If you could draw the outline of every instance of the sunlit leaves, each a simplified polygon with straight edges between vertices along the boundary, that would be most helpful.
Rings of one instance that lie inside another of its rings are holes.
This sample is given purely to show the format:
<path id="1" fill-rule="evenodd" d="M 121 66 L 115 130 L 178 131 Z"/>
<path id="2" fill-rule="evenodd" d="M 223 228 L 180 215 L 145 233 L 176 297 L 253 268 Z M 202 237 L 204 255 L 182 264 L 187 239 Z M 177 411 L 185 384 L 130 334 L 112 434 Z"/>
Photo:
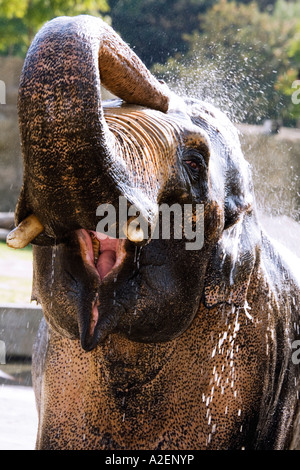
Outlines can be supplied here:
<path id="1" fill-rule="evenodd" d="M 278 92 L 274 86 L 278 77 L 289 65 L 289 59 L 287 49 L 289 41 L 295 36 L 296 18 L 282 18 L 274 12 L 269 13 L 260 11 L 257 4 L 253 3 L 246 5 L 233 1 L 221 0 L 199 18 L 200 25 L 198 30 L 184 37 L 189 44 L 189 52 L 183 57 L 177 57 L 176 61 L 170 60 L 167 66 L 155 68 L 166 77 L 168 70 L 172 70 L 171 75 L 180 84 L 184 83 L 184 93 L 209 100 L 229 114 L 232 119 L 256 123 L 268 118 L 278 118 L 286 104 L 286 100 L 283 94 Z"/>
<path id="2" fill-rule="evenodd" d="M 276 89 L 285 95 L 290 98 L 287 105 L 286 114 L 295 119 L 300 119 L 300 107 L 299 96 L 300 94 L 298 90 L 300 89 L 300 20 L 296 30 L 296 33 L 292 39 L 288 44 L 287 52 L 290 59 L 290 67 L 281 74 L 276 85 Z M 292 99 L 294 95 L 298 99 Z"/>
<path id="3" fill-rule="evenodd" d="M 148 67 L 157 62 L 164 63 L 170 56 L 174 56 L 177 52 L 185 53 L 187 49 L 187 45 L 183 39 L 183 34 L 190 32 L 199 27 L 198 16 L 219 0 L 110 0 L 112 23 L 113 27 L 122 35 L 123 39 L 131 45 Z"/>
<path id="4" fill-rule="evenodd" d="M 89 14 L 98 16 L 109 11 L 107 0 L 0 0 L 0 51 L 21 55 L 25 54 L 28 47 L 34 36 L 40 27 L 47 21 L 57 16 L 65 15 L 74 16 L 78 14 Z"/>

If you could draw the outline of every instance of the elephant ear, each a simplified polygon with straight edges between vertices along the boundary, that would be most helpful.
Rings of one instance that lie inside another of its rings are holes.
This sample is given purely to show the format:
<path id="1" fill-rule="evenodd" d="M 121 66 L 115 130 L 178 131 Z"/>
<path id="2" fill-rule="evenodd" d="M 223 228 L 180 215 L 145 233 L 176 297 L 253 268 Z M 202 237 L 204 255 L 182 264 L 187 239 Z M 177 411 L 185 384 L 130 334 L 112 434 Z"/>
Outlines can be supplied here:
<path id="1" fill-rule="evenodd" d="M 229 228 L 224 230 L 222 237 L 214 249 L 212 255 L 206 274 L 204 290 L 204 302 L 206 307 L 210 308 L 220 303 L 225 303 L 232 304 L 238 307 L 247 307 L 247 293 L 252 273 L 259 258 L 259 245 L 260 233 L 258 224 L 253 213 L 245 213 L 237 223 Z"/>

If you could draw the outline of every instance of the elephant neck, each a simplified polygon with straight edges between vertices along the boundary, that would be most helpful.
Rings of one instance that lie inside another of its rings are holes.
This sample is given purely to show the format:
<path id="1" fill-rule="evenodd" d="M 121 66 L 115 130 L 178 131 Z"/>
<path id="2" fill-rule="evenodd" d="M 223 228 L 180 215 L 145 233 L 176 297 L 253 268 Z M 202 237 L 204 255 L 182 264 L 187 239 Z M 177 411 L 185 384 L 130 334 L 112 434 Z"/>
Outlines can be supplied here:
<path id="1" fill-rule="evenodd" d="M 267 363 L 267 359 L 261 339 L 265 337 L 263 322 L 249 322 L 245 314 L 233 314 L 231 306 L 224 305 L 220 316 L 220 306 L 208 310 L 201 304 L 199 311 L 189 329 L 177 338 L 167 343 L 147 344 L 133 342 L 117 334 L 110 335 L 103 344 L 88 353 L 82 353 L 79 341 L 69 340 L 51 332 L 51 344 L 48 348 L 45 381 L 47 394 L 43 404 L 43 431 L 45 435 L 40 440 L 39 446 L 47 448 L 47 439 L 61 443 L 60 439 L 66 439 L 70 446 L 77 446 L 80 433 L 85 436 L 80 443 L 83 447 L 91 444 L 100 449 L 130 449 L 145 448 L 145 441 L 148 448 L 158 449 L 169 448 L 207 448 L 209 434 L 214 445 L 212 429 L 219 429 L 225 449 L 230 445 L 233 431 L 242 440 L 241 428 L 244 418 L 243 410 L 254 410 L 258 413 L 264 386 L 264 375 Z M 65 416 L 69 417 L 72 424 L 76 422 L 76 437 L 72 429 L 68 432 Z M 228 430 L 221 425 L 225 412 L 228 416 Z M 248 360 L 249 349 L 255 352 L 252 362 Z M 59 432 L 49 434 L 47 429 L 59 429 Z M 220 434 L 216 433 L 216 447 Z M 63 398 L 57 402 L 57 395 Z"/>
<path id="2" fill-rule="evenodd" d="M 99 357 L 99 352 L 102 358 L 101 363 L 102 370 L 106 377 L 112 389 L 116 391 L 124 391 L 124 392 L 141 390 L 151 382 L 157 379 L 157 376 L 162 376 L 164 368 L 168 368 L 169 361 L 172 361 L 173 357 L 176 352 L 176 340 L 165 343 L 142 343 L 134 342 L 118 334 L 113 334 L 108 337 L 104 345 L 97 348 L 94 352 L 95 356 Z M 98 359 L 94 366 L 98 369 Z"/>

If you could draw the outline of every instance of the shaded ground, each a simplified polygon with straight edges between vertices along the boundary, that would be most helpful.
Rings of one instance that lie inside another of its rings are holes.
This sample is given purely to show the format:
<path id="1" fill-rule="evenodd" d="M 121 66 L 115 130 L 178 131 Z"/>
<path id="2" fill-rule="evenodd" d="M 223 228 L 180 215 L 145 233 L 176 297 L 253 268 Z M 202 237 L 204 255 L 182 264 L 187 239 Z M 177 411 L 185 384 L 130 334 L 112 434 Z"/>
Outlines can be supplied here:
<path id="1" fill-rule="evenodd" d="M 7 364 L 0 364 L 0 450 L 33 450 L 35 446 L 35 442 L 38 422 L 33 389 L 32 390 L 31 365 L 31 359 L 14 358 L 6 357 Z M 29 303 L 30 299 L 32 282 L 32 260 L 31 247 L 16 251 L 8 248 L 4 242 L 0 242 L 0 303 Z"/>

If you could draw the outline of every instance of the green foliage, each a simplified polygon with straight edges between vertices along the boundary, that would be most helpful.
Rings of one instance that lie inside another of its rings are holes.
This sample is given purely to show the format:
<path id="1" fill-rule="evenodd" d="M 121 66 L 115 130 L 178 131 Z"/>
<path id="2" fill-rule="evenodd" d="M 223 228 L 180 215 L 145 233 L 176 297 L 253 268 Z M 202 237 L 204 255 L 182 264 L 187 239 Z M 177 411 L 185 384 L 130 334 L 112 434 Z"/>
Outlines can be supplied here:
<path id="1" fill-rule="evenodd" d="M 300 87 L 300 20 L 299 22 L 294 36 L 288 45 L 288 55 L 290 59 L 290 67 L 281 74 L 276 84 L 276 90 L 280 92 L 284 95 L 289 98 L 285 112 L 285 117 L 290 117 L 294 119 L 300 119 L 300 107 L 299 98 L 300 94 L 298 91 Z M 295 98 L 295 91 L 296 93 L 297 99 L 292 99 L 293 95 Z"/>
<path id="2" fill-rule="evenodd" d="M 99 12 L 106 13 L 110 9 L 106 0 L 0 0 L 0 52 L 20 55 L 24 55 L 29 45 L 39 28 L 47 21 L 57 16 L 64 15 L 74 16 L 78 14 L 86 14 L 99 15 Z"/>
<path id="3" fill-rule="evenodd" d="M 298 64 L 299 68 L 300 66 L 300 20 L 295 35 L 293 38 L 290 42 L 289 52 L 289 56 L 293 59 L 294 62 Z M 299 17 L 300 19 L 300 14 Z"/>
<path id="4" fill-rule="evenodd" d="M 179 53 L 183 54 L 188 51 L 188 45 L 184 39 L 184 34 L 190 34 L 194 31 L 202 32 L 202 21 L 199 22 L 199 15 L 202 15 L 212 7 L 220 0 L 110 0 L 109 2 L 111 9 L 112 25 L 131 46 L 135 47 L 135 51 L 146 64 L 149 67 L 156 63 L 165 63 L 170 56 L 172 57 Z M 261 10 L 272 10 L 277 0 L 259 0 L 259 6 Z M 238 0 L 238 3 L 245 3 L 247 4 L 253 0 Z"/>
<path id="5" fill-rule="evenodd" d="M 188 45 L 183 38 L 183 34 L 191 32 L 199 27 L 198 16 L 208 8 L 215 4 L 217 0 L 110 0 L 112 23 L 113 27 L 121 34 L 122 38 L 134 48 L 136 53 L 144 62 L 149 67 L 153 64 L 158 62 L 163 63 L 170 57 L 178 53 L 186 53 Z"/>
<path id="6" fill-rule="evenodd" d="M 157 66 L 155 70 L 161 73 L 166 80 L 170 75 L 170 70 L 177 83 L 184 84 L 183 92 L 207 99 L 229 113 L 231 117 L 242 121 L 255 122 L 268 118 L 277 118 L 282 114 L 281 110 L 286 104 L 286 98 L 275 90 L 274 86 L 278 76 L 289 65 L 289 60 L 286 50 L 288 43 L 294 35 L 296 20 L 281 18 L 267 12 L 261 12 L 256 3 L 243 4 L 232 1 L 221 0 L 200 18 L 201 30 L 185 37 L 189 44 L 189 50 L 185 57 L 177 58 L 176 63 L 171 59 L 165 67 Z"/>
<path id="7" fill-rule="evenodd" d="M 24 56 L 33 37 L 44 22 L 56 16 L 86 13 L 94 15 L 110 13 L 112 25 L 148 66 L 176 87 L 177 91 L 209 100 L 229 113 L 231 117 L 250 122 L 256 122 L 260 119 L 282 117 L 287 118 L 298 116 L 298 109 L 291 105 L 292 79 L 297 76 L 300 62 L 300 0 L 257 0 L 257 4 L 250 0 L 0 0 L 0 53 Z"/>
<path id="8" fill-rule="evenodd" d="M 273 13 L 274 17 L 283 19 L 288 20 L 293 20 L 296 18 L 300 19 L 300 2 L 296 1 L 281 0 L 277 0 L 275 6 L 274 11 Z"/>
<path id="9" fill-rule="evenodd" d="M 277 0 L 258 0 L 257 3 L 258 7 L 261 11 L 265 11 L 272 12 L 276 4 Z M 237 0 L 237 3 L 249 4 L 253 2 L 253 0 Z"/>

